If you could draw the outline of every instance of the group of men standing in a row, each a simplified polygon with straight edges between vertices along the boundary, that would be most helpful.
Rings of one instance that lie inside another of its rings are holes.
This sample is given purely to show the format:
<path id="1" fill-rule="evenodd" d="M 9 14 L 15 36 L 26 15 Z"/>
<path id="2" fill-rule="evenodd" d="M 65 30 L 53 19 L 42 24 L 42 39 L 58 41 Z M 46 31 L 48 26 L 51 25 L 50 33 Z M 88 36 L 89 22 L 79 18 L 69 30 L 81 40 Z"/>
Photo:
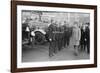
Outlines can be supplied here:
<path id="1" fill-rule="evenodd" d="M 58 26 L 62 23 L 56 24 L 58 23 L 54 22 L 54 20 L 51 20 L 51 24 L 49 25 L 47 35 L 48 33 L 49 43 L 50 43 L 49 48 L 49 56 L 51 57 L 59 51 L 64 48 L 65 48 L 70 45 L 70 38 L 72 37 L 74 41 L 73 45 L 74 49 L 74 54 L 77 55 L 78 55 L 79 49 L 80 47 L 80 50 L 85 50 L 87 46 L 87 51 L 89 54 L 89 48 L 90 50 L 89 46 L 90 42 L 89 44 L 90 39 L 89 41 L 90 35 L 89 37 L 90 32 L 89 34 L 90 30 L 89 32 L 89 27 L 87 27 L 87 24 L 82 26 L 83 27 L 79 27 L 78 23 L 74 23 L 73 25 L 75 25 L 73 27 L 69 27 L 69 23 L 68 25 L 65 20 L 62 26 Z"/>
<path id="2" fill-rule="evenodd" d="M 72 28 L 69 28 L 69 27 L 66 23 L 66 21 L 64 21 L 64 25 L 60 26 L 62 24 L 60 23 L 58 24 L 52 20 L 51 23 L 48 28 L 48 32 L 47 32 L 50 44 L 49 47 L 49 56 L 51 57 L 55 54 L 62 49 L 66 47 L 66 43 L 67 45 L 68 46 L 69 46 L 70 38 L 72 34 Z M 65 26 L 67 25 L 68 27 Z M 67 35 L 66 36 L 66 34 L 67 34 Z"/>

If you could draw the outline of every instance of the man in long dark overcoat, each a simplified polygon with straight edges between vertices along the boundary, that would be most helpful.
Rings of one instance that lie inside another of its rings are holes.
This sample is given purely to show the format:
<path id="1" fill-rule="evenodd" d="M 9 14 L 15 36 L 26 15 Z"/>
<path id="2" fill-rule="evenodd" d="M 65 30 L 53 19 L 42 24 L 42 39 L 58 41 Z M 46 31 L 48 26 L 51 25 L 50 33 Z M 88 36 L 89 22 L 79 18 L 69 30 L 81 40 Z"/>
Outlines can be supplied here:
<path id="1" fill-rule="evenodd" d="M 89 23 L 87 23 L 86 34 L 87 32 L 86 37 L 87 35 L 86 39 L 87 37 L 87 53 L 90 53 L 90 34 Z"/>
<path id="2" fill-rule="evenodd" d="M 81 48 L 84 52 L 85 51 L 87 47 L 87 53 L 91 52 L 90 51 L 90 30 L 88 25 L 84 24 L 82 29 L 81 30 L 81 35 L 82 33 L 80 42 L 81 46 Z"/>

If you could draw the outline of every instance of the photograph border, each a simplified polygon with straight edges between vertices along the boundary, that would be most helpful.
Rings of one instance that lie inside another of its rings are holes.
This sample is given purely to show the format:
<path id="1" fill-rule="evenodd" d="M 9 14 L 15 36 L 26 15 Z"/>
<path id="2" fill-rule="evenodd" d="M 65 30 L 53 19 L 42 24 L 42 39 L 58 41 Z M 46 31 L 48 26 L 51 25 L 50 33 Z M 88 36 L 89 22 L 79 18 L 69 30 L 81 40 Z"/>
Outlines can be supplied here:
<path id="1" fill-rule="evenodd" d="M 17 72 L 22 72 L 35 71 L 39 71 L 54 70 L 69 69 L 84 68 L 88 68 L 97 67 L 97 6 L 95 5 L 86 5 L 72 4 L 55 3 L 41 2 L 26 1 L 11 1 L 11 71 L 12 73 Z M 69 8 L 73 8 L 88 9 L 93 9 L 94 11 L 94 64 L 90 64 L 78 65 L 71 65 L 57 66 L 43 67 L 26 68 L 17 68 L 17 5 L 21 5 L 32 6 L 37 6 L 52 7 Z"/>

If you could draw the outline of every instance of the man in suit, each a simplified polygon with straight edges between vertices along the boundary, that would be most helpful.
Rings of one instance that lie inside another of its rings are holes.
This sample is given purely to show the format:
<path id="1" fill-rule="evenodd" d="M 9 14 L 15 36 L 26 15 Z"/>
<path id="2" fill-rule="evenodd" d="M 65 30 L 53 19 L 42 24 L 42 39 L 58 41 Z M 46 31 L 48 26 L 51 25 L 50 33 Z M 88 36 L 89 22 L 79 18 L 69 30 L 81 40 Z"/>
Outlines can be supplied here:
<path id="1" fill-rule="evenodd" d="M 89 23 L 85 23 L 87 24 L 84 24 L 81 30 L 81 38 L 80 42 L 82 51 L 86 51 L 87 48 L 87 53 L 91 52 L 90 51 L 90 34 Z"/>
<path id="2" fill-rule="evenodd" d="M 90 53 L 90 34 L 89 23 L 85 23 L 87 24 L 86 31 L 86 37 L 87 41 L 86 42 L 87 49 L 87 53 Z"/>

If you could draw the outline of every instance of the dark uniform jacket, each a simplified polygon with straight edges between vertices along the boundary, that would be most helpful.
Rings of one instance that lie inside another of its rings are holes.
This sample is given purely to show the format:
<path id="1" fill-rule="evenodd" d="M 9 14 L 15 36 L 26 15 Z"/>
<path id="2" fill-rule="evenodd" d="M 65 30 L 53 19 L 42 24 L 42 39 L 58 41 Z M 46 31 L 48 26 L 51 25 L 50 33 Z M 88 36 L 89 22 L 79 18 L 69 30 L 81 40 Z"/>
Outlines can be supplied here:
<path id="1" fill-rule="evenodd" d="M 52 41 L 55 40 L 55 33 L 54 33 L 56 30 L 56 26 L 53 24 L 51 24 L 48 28 L 48 35 L 49 41 L 51 38 Z"/>

